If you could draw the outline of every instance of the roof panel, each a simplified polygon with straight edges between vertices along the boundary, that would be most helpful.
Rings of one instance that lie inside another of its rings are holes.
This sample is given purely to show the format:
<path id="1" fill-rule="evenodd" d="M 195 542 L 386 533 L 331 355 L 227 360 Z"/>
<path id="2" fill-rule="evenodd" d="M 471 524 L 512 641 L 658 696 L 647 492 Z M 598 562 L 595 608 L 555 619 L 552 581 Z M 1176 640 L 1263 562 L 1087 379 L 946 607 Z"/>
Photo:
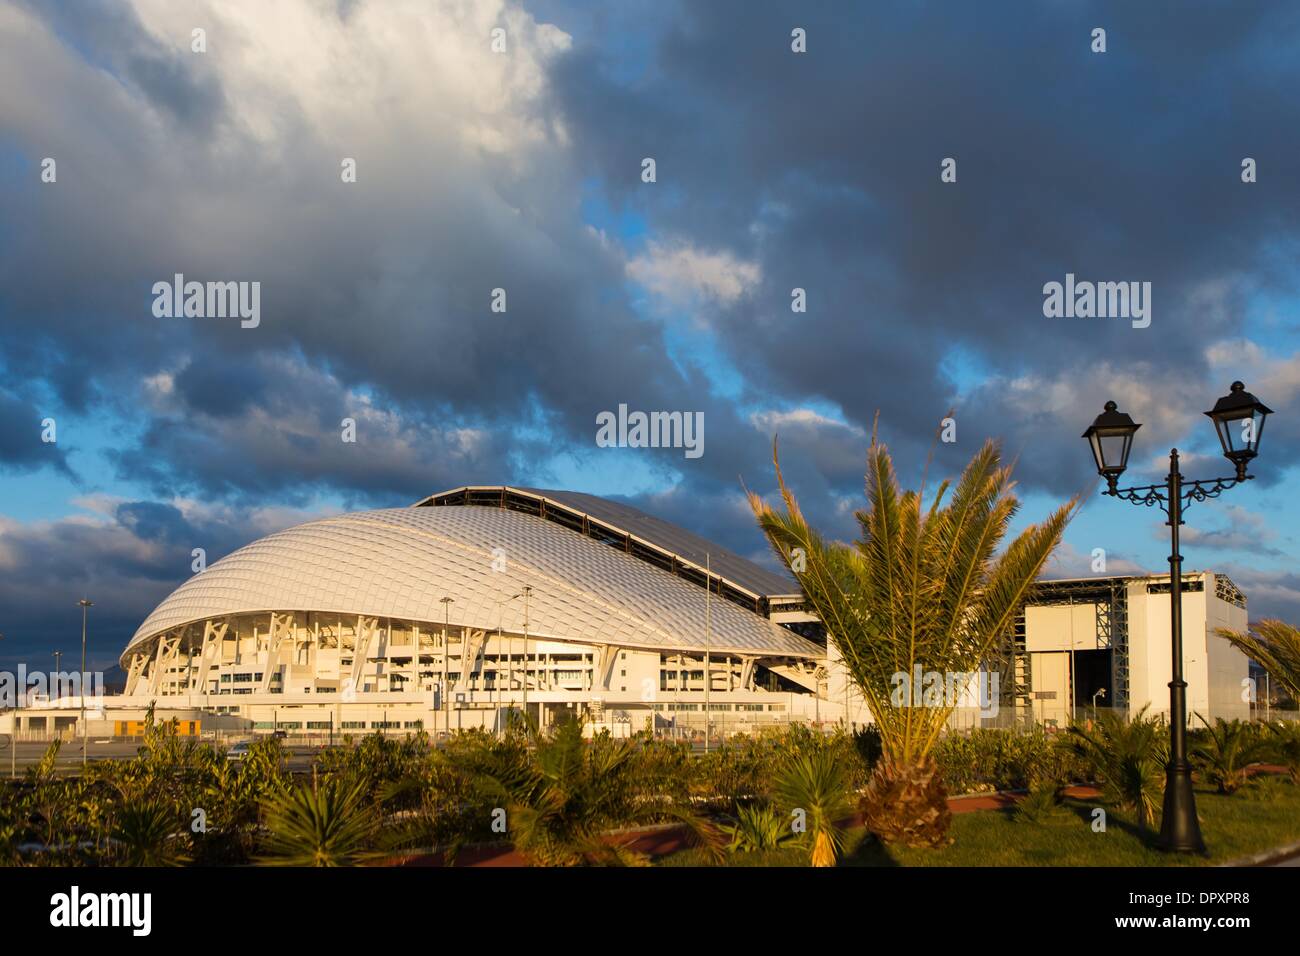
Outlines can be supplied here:
<path id="1" fill-rule="evenodd" d="M 633 647 L 702 650 L 706 644 L 716 653 L 755 653 L 815 657 L 824 652 L 816 645 L 757 614 L 721 599 L 711 601 L 711 628 L 705 633 L 705 592 L 684 579 L 538 516 L 504 509 L 452 505 L 352 513 L 303 524 L 255 541 L 218 561 L 177 588 L 141 625 L 130 646 L 187 623 L 221 615 L 266 611 L 308 610 L 442 622 L 442 596 L 451 596 L 450 622 L 460 626 L 521 632 L 524 602 L 510 598 L 531 584 L 529 633 L 538 637 L 587 640 Z M 321 593 L 331 596 L 322 606 Z"/>
<path id="2" fill-rule="evenodd" d="M 713 574 L 744 590 L 761 597 L 797 595 L 802 591 L 792 577 L 765 568 L 683 528 L 649 514 L 629 504 L 579 492 L 510 486 L 471 486 L 474 491 L 498 490 L 519 493 L 547 500 L 589 517 L 614 529 L 631 534 L 702 569 L 708 564 Z M 462 489 L 432 495 L 421 503 L 444 497 Z"/>

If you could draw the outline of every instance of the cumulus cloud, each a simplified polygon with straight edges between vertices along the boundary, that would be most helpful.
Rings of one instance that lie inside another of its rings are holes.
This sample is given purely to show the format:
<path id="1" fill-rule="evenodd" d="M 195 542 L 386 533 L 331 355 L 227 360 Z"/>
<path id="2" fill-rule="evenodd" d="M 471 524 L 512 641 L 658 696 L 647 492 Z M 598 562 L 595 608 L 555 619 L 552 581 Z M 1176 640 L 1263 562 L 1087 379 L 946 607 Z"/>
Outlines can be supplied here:
<path id="1" fill-rule="evenodd" d="M 1044 567 L 1041 577 L 1046 580 L 1151 574 L 1151 570 L 1121 553 L 1108 552 L 1104 554 L 1105 563 L 1103 571 L 1093 570 L 1098 558 L 1090 551 L 1084 552 L 1068 541 L 1063 541 Z"/>
<path id="2" fill-rule="evenodd" d="M 1224 551 L 1244 552 L 1265 557 L 1280 557 L 1285 553 L 1276 546 L 1278 535 L 1264 515 L 1253 512 L 1238 505 L 1229 504 L 1222 509 L 1221 516 L 1223 522 L 1219 527 L 1203 528 L 1188 526 L 1182 531 L 1181 540 L 1188 545 Z M 1161 540 L 1167 540 L 1167 528 L 1162 535 L 1160 528 L 1155 528 Z"/>
<path id="3" fill-rule="evenodd" d="M 93 512 L 5 529 L 0 549 L 46 574 L 1 583 L 0 614 L 53 634 L 28 599 L 67 598 L 33 582 L 82 582 L 140 597 L 168 576 L 147 543 L 179 548 L 194 526 L 256 536 L 256 508 L 305 509 L 321 495 L 356 506 L 404 503 L 446 484 L 541 479 L 558 461 L 583 476 L 607 467 L 592 454 L 595 413 L 618 407 L 703 410 L 708 427 L 705 457 L 687 464 L 672 450 L 646 451 L 629 469 L 647 477 L 643 505 L 748 555 L 764 551 L 738 486 L 771 491 L 770 437 L 779 432 L 785 471 L 810 514 L 833 535 L 852 536 L 867 433 L 874 417 L 912 484 L 933 449 L 936 473 L 954 474 L 986 436 L 1001 436 L 1025 488 L 1065 496 L 1093 480 L 1081 430 L 1111 397 L 1143 422 L 1132 474 L 1153 477 L 1174 443 L 1197 472 L 1222 466 L 1202 410 L 1237 377 L 1280 412 L 1267 430 L 1257 485 L 1266 490 L 1300 461 L 1299 364 L 1288 323 L 1300 182 L 1276 158 L 1300 154 L 1294 47 L 1300 20 L 1285 3 L 1183 5 L 1176 22 L 1140 3 L 1102 6 L 1117 45 L 1102 59 L 1086 51 L 1094 14 L 1060 3 L 1001 17 L 984 9 L 821 3 L 801 13 L 811 52 L 790 54 L 788 4 L 752 2 L 585 4 L 483 0 L 246 4 L 130 0 L 116 5 L 0 5 L 0 375 L 0 471 L 73 477 L 66 447 L 39 447 L 33 421 L 54 407 L 105 423 L 116 490 Z M 175 275 L 261 282 L 262 325 L 151 316 L 150 287 Z M 1041 287 L 1066 276 L 1153 283 L 1153 324 L 1043 318 Z M 1204 532 L 1207 553 L 1249 542 L 1227 524 Z M 125 580 L 87 577 L 82 555 L 122 563 Z M 1245 187 L 1235 165 L 1246 148 L 1261 158 L 1261 181 Z M 955 408 L 958 442 L 934 445 L 936 424 Z M 1087 123 L 1062 116 L 1060 103 L 1092 104 Z M 58 159 L 58 184 L 38 182 L 43 157 Z M 640 183 L 640 160 L 656 156 L 659 182 Z M 958 183 L 939 182 L 939 161 L 957 158 Z M 339 441 L 342 418 L 357 421 L 357 443 Z M 207 30 L 207 53 L 190 52 L 194 27 Z M 791 311 L 791 289 L 806 290 L 807 312 Z M 494 27 L 504 28 L 508 53 L 491 51 Z M 339 178 L 346 158 L 356 159 L 357 183 Z M 489 310 L 495 288 L 508 296 L 504 314 Z M 1265 549 L 1290 547 L 1255 527 Z M 1283 303 L 1263 322 L 1259 303 Z"/>
<path id="4" fill-rule="evenodd" d="M 761 270 L 756 263 L 741 260 L 729 251 L 705 251 L 685 242 L 665 243 L 650 241 L 644 254 L 629 260 L 628 274 L 668 303 L 679 306 L 688 305 L 704 298 L 731 305 L 756 286 L 761 279 Z"/>

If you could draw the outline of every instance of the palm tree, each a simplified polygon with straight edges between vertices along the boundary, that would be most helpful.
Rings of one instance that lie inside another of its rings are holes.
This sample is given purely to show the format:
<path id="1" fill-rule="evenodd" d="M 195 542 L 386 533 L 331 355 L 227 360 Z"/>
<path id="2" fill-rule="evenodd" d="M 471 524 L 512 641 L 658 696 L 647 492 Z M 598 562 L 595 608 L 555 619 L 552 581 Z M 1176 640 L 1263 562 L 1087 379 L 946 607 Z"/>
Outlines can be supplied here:
<path id="1" fill-rule="evenodd" d="M 1026 528 L 1000 555 L 994 556 L 1018 507 L 1009 466 L 1002 466 L 998 444 L 990 441 L 969 461 L 946 504 L 949 481 L 941 484 L 928 510 L 923 510 L 922 492 L 900 492 L 889 453 L 872 435 L 866 478 L 867 509 L 856 513 L 862 535 L 853 545 L 829 541 L 809 526 L 782 476 L 774 442 L 774 467 L 786 509 L 780 514 L 753 493 L 749 501 L 769 542 L 799 581 L 808 600 L 826 627 L 880 729 L 882 752 L 862 803 L 869 827 L 885 841 L 928 847 L 945 842 L 949 821 L 945 788 L 932 754 L 957 701 L 947 692 L 917 705 L 910 692 L 899 699 L 900 676 L 909 685 L 916 668 L 945 675 L 973 673 L 1007 634 L 1078 503 L 1075 499 L 1051 514 L 1044 523 Z"/>
<path id="2" fill-rule="evenodd" d="M 161 802 L 155 800 L 139 804 L 122 806 L 112 836 L 119 849 L 122 865 L 137 867 L 178 867 L 189 860 L 184 848 L 184 838 L 178 833 L 180 829 L 176 816 Z"/>
<path id="3" fill-rule="evenodd" d="M 775 792 L 782 807 L 793 815 L 800 814 L 804 829 L 797 839 L 808 848 L 810 865 L 814 867 L 833 867 L 844 845 L 838 824 L 850 811 L 847 774 L 830 747 L 815 752 L 792 756 L 787 762 L 776 782 Z"/>
<path id="4" fill-rule="evenodd" d="M 1086 760 L 1103 783 L 1103 799 L 1125 809 L 1135 809 L 1139 827 L 1149 830 L 1155 817 L 1155 809 L 1162 799 L 1168 743 L 1163 721 L 1145 716 L 1147 708 L 1143 708 L 1129 720 L 1109 711 L 1099 712 L 1094 720 L 1069 726 L 1066 739 L 1071 749 Z"/>
<path id="5" fill-rule="evenodd" d="M 1300 722 L 1279 720 L 1266 725 L 1271 734 L 1267 741 L 1267 750 L 1271 755 L 1285 766 L 1293 784 L 1300 786 Z"/>
<path id="6" fill-rule="evenodd" d="M 1216 785 L 1219 793 L 1230 795 L 1246 782 L 1246 767 L 1257 760 L 1262 751 L 1262 741 L 1254 725 L 1239 720 L 1227 721 L 1221 717 L 1216 717 L 1213 726 L 1202 715 L 1196 714 L 1206 728 L 1205 736 L 1192 749 L 1192 755 L 1201 766 L 1207 780 Z"/>
<path id="7" fill-rule="evenodd" d="M 1215 632 L 1218 636 L 1227 640 L 1249 657 L 1259 664 L 1284 687 L 1293 700 L 1300 702 L 1300 629 L 1276 619 L 1265 619 L 1252 626 L 1247 633 L 1219 627 Z"/>
<path id="8" fill-rule="evenodd" d="M 356 865 L 382 856 L 373 845 L 379 830 L 379 820 L 373 811 L 364 784 L 347 785 L 331 780 L 312 787 L 294 786 L 269 799 L 266 808 L 266 824 L 270 831 L 266 855 L 262 862 L 273 865 L 328 867 Z"/>
<path id="9" fill-rule="evenodd" d="M 719 829 L 687 808 L 655 803 L 639 804 L 632 799 L 635 750 L 629 741 L 613 741 L 606 736 L 587 744 L 582 737 L 582 724 L 576 719 L 561 720 L 549 735 L 541 734 L 531 719 L 525 728 L 532 745 L 522 753 L 520 763 L 484 773 L 480 783 L 488 792 L 497 794 L 507 812 L 507 826 L 516 850 L 532 865 L 549 866 L 600 865 L 644 865 L 647 859 L 625 843 L 605 836 L 610 828 L 665 818 L 686 825 L 690 837 L 716 860 L 721 857 L 723 839 Z"/>

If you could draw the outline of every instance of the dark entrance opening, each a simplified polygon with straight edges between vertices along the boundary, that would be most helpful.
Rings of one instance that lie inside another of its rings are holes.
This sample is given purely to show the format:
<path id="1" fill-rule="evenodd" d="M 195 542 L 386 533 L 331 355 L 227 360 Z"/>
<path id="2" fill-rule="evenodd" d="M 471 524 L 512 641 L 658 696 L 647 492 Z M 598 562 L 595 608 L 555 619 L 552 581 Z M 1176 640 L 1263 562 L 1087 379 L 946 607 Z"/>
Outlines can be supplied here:
<path id="1" fill-rule="evenodd" d="M 1112 650 L 1108 649 L 1075 651 L 1073 655 L 1075 672 L 1074 689 L 1074 704 L 1076 708 L 1092 707 L 1096 695 L 1096 706 L 1101 707 L 1113 706 L 1112 666 Z M 1103 695 L 1096 694 L 1100 690 L 1106 691 Z"/>

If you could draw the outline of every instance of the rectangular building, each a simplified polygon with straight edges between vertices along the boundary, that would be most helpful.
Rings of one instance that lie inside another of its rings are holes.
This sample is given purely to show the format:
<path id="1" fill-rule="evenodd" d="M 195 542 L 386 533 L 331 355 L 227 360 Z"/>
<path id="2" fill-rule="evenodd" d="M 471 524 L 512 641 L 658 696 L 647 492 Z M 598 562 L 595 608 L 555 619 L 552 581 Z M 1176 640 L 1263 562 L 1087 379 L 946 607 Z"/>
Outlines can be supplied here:
<path id="1" fill-rule="evenodd" d="M 1068 723 L 1072 714 L 1093 706 L 1115 708 L 1129 716 L 1148 706 L 1148 714 L 1168 714 L 1172 660 L 1170 575 L 1094 578 L 1043 582 L 1017 626 L 1009 698 L 1017 715 L 1060 727 Z M 1218 628 L 1247 629 L 1246 597 L 1226 576 L 1212 572 L 1184 573 L 1182 601 L 1184 677 L 1188 685 L 1188 712 L 1195 725 L 1195 714 L 1228 719 L 1249 718 L 1248 658 L 1214 632 Z"/>

